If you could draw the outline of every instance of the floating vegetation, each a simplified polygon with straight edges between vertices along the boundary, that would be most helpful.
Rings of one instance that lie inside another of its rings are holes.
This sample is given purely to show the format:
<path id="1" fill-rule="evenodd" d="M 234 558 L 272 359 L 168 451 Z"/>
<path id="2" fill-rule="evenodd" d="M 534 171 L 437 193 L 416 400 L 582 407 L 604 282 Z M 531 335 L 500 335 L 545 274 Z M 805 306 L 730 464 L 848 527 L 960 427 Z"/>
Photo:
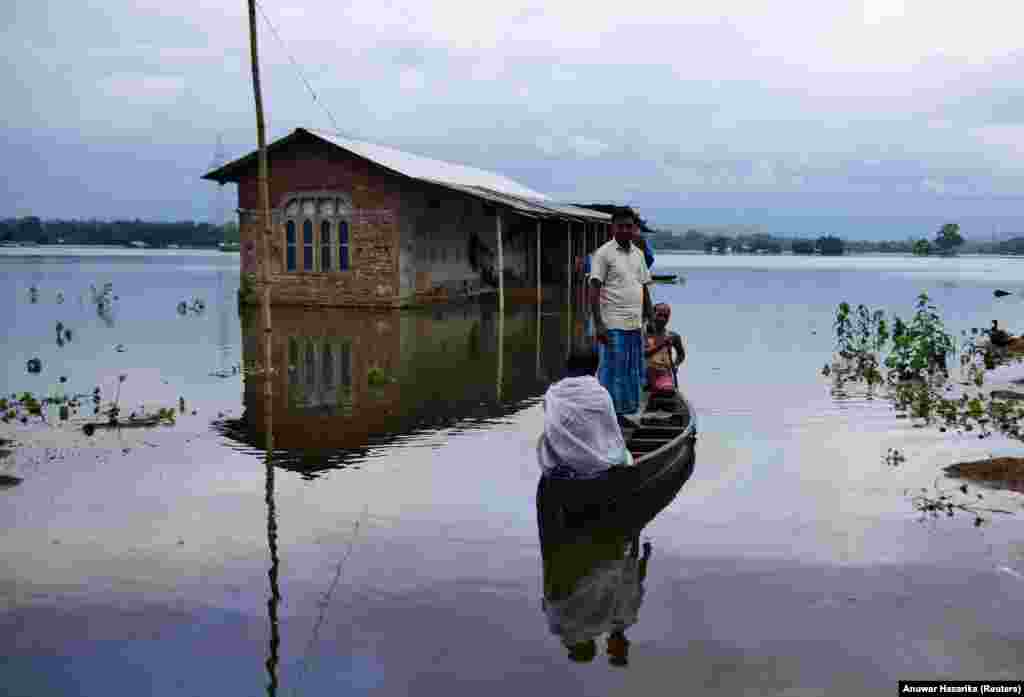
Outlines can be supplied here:
<path id="1" fill-rule="evenodd" d="M 206 305 L 204 300 L 195 296 L 190 303 L 184 300 L 180 301 L 176 307 L 178 314 L 183 316 L 191 312 L 195 314 L 200 314 L 204 312 L 206 308 Z"/>
<path id="2" fill-rule="evenodd" d="M 42 369 L 42 361 L 38 358 L 32 358 L 27 361 L 26 367 L 28 373 L 33 374 L 37 374 L 41 373 Z"/>
<path id="3" fill-rule="evenodd" d="M 110 281 L 103 285 L 102 290 L 97 290 L 94 284 L 90 286 L 92 301 L 96 308 L 98 316 L 103 320 L 108 327 L 113 326 L 114 322 L 114 310 L 115 302 L 120 298 L 113 293 L 113 285 Z"/>
<path id="4" fill-rule="evenodd" d="M 901 451 L 896 448 L 888 448 L 886 455 L 883 459 L 886 464 L 895 467 L 905 463 L 906 457 Z"/>
<path id="5" fill-rule="evenodd" d="M 40 399 L 30 392 L 25 392 L 20 395 L 12 394 L 10 399 L 0 399 L 0 421 L 7 423 L 18 421 L 26 425 L 31 417 L 37 417 L 42 421 L 46 421 L 46 415 L 45 406 L 56 406 L 59 419 L 68 420 L 73 414 L 77 414 L 80 404 L 77 398 L 68 398 L 57 390 L 53 396 Z"/>
<path id="6" fill-rule="evenodd" d="M 28 288 L 28 294 L 29 302 L 33 304 L 38 303 L 39 297 L 39 290 L 37 286 L 33 285 Z"/>
<path id="7" fill-rule="evenodd" d="M 386 385 L 392 381 L 385 373 L 383 370 L 378 367 L 373 367 L 369 369 L 367 376 L 369 385 L 374 387 Z"/>
<path id="8" fill-rule="evenodd" d="M 980 527 L 990 520 L 983 515 L 987 513 L 1013 514 L 1013 511 L 983 506 L 980 502 L 984 500 L 983 493 L 976 492 L 971 496 L 967 485 L 963 484 L 952 490 L 946 490 L 940 489 L 937 482 L 933 485 L 934 491 L 930 493 L 927 489 L 923 488 L 911 497 L 911 502 L 915 510 L 921 514 L 920 521 L 942 517 L 953 517 L 958 513 L 964 513 L 974 516 L 974 527 Z"/>
<path id="9" fill-rule="evenodd" d="M 15 486 L 19 484 L 23 481 L 21 478 L 11 475 L 4 474 L 0 474 L 0 487 L 5 488 L 11 487 Z"/>
<path id="10" fill-rule="evenodd" d="M 59 304 L 63 304 L 65 299 L 64 293 L 61 291 L 57 291 L 56 296 L 56 302 Z"/>

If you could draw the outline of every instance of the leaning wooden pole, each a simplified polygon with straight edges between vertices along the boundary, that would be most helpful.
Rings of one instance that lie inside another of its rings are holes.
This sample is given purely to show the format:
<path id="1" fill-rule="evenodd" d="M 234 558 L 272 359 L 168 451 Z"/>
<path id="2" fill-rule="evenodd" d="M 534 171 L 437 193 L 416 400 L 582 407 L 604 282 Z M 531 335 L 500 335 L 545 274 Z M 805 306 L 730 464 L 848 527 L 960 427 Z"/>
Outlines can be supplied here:
<path id="1" fill-rule="evenodd" d="M 264 331 L 269 333 L 271 329 L 270 296 L 270 277 L 271 249 L 270 242 L 272 231 L 269 184 L 268 162 L 266 148 L 265 127 L 259 70 L 256 7 L 255 0 L 248 0 L 251 64 L 257 126 L 258 152 L 258 184 L 260 199 L 260 220 L 263 234 L 262 255 L 262 281 L 264 288 L 263 300 L 264 314 Z"/>

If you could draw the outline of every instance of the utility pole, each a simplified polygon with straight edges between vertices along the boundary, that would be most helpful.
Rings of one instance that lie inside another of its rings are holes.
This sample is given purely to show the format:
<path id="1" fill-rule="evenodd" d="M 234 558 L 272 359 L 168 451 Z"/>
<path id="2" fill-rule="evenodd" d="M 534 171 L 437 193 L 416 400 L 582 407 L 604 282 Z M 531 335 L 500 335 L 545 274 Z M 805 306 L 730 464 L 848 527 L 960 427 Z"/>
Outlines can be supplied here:
<path id="1" fill-rule="evenodd" d="M 264 287 L 264 332 L 270 333 L 271 329 L 270 296 L 270 276 L 272 223 L 270 205 L 268 163 L 266 150 L 264 117 L 259 72 L 257 36 L 256 0 L 247 0 L 249 20 L 251 64 L 257 126 L 258 150 L 258 182 L 261 212 L 260 216 L 263 229 L 263 248 L 262 279 Z M 270 367 L 268 364 L 265 368 L 269 374 Z"/>
<path id="2" fill-rule="evenodd" d="M 271 596 L 268 600 L 268 610 L 271 633 L 268 659 L 265 664 L 268 674 L 267 695 L 276 695 L 279 679 L 277 674 L 280 640 L 277 611 L 280 598 L 278 583 L 277 527 L 274 502 L 273 425 L 272 415 L 273 401 L 272 340 L 270 298 L 270 278 L 272 221 L 270 207 L 269 182 L 262 97 L 260 86 L 257 37 L 256 0 L 247 0 L 249 21 L 252 77 L 257 124 L 258 152 L 258 184 L 260 196 L 260 221 L 262 228 L 262 266 L 264 331 L 263 336 L 264 360 L 263 370 L 266 441 L 265 464 L 265 497 L 268 511 L 267 532 L 272 564 L 268 574 L 271 586 Z"/>

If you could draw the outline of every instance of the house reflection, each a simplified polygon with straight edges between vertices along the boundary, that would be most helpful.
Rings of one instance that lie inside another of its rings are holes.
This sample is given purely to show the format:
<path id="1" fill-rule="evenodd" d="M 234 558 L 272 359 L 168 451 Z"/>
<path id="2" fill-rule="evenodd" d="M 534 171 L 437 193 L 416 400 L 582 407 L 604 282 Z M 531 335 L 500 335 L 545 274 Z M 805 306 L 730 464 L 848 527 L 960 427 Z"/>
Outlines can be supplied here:
<path id="1" fill-rule="evenodd" d="M 393 443 L 421 431 L 448 427 L 475 428 L 531 405 L 562 372 L 568 343 L 565 323 L 552 307 L 541 313 L 533 305 L 507 308 L 502 322 L 495 306 L 477 303 L 418 311 L 362 311 L 350 309 L 275 307 L 270 336 L 274 456 L 276 465 L 310 474 L 363 460 L 371 447 Z M 262 315 L 257 307 L 244 310 L 242 320 L 245 412 L 240 420 L 219 422 L 218 427 L 226 436 L 252 449 L 263 449 L 265 424 Z"/>

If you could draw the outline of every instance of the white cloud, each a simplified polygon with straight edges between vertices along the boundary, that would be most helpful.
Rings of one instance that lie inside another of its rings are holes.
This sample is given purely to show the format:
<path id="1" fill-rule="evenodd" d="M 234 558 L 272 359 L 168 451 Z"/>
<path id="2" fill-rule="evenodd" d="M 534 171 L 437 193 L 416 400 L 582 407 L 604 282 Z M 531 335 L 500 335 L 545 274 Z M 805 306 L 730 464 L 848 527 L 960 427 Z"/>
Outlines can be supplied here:
<path id="1" fill-rule="evenodd" d="M 600 156 L 609 150 L 609 146 L 607 144 L 597 140 L 577 135 L 570 140 L 570 146 L 577 155 L 586 158 L 591 158 Z"/>
<path id="2" fill-rule="evenodd" d="M 426 79 L 422 71 L 416 68 L 403 68 L 399 74 L 399 86 L 402 90 L 413 91 L 421 90 L 426 84 Z"/>
<path id="3" fill-rule="evenodd" d="M 184 77 L 177 75 L 159 75 L 132 73 L 119 73 L 110 76 L 103 80 L 99 84 L 100 91 L 108 97 L 122 99 L 133 99 L 152 102 L 164 102 L 177 99 L 184 90 L 186 85 Z"/>

